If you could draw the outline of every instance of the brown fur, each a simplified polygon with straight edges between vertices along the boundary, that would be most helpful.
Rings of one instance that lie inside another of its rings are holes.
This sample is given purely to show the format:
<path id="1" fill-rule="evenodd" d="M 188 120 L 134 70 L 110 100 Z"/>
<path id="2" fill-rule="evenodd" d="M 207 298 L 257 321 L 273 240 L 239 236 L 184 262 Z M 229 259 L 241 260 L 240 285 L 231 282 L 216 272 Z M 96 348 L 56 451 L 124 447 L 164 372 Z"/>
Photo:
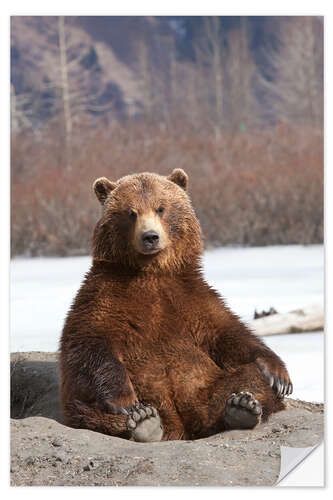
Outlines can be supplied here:
<path id="1" fill-rule="evenodd" d="M 202 248 L 200 227 L 186 192 L 187 175 L 178 168 L 168 178 L 146 173 L 127 176 L 114 183 L 102 178 L 94 183 L 95 192 L 103 207 L 103 214 L 95 229 L 93 244 L 93 264 L 82 285 L 67 317 L 61 340 L 61 394 L 65 424 L 75 427 L 82 427 L 113 435 L 127 437 L 126 415 L 121 413 L 122 408 L 130 406 L 137 401 L 154 406 L 159 412 L 164 430 L 163 440 L 204 437 L 227 428 L 222 415 L 228 398 L 233 392 L 250 391 L 263 407 L 263 419 L 285 407 L 278 395 L 278 384 L 270 388 L 269 379 L 289 383 L 290 379 L 283 362 L 226 307 L 222 299 L 203 279 L 200 267 Z M 153 254 L 146 255 L 139 250 L 138 224 L 144 224 L 148 215 L 161 233 L 161 248 Z"/>

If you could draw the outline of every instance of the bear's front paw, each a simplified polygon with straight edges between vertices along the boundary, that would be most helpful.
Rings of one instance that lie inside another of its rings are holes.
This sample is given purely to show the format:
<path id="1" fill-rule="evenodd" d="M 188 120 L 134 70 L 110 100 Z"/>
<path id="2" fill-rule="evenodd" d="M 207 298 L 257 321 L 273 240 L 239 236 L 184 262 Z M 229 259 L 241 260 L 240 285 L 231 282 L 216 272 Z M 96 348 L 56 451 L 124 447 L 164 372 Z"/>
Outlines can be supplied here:
<path id="1" fill-rule="evenodd" d="M 276 394 L 280 398 L 290 395 L 293 391 L 293 385 L 290 379 L 288 372 L 280 360 L 270 359 L 271 358 L 258 357 L 256 360 L 257 365 L 266 377 L 271 387 Z"/>
<path id="2" fill-rule="evenodd" d="M 156 409 L 149 405 L 144 405 L 140 403 L 135 403 L 128 411 L 128 416 L 127 425 L 128 429 L 132 431 L 132 435 L 135 441 L 144 442 L 161 441 L 163 434 L 163 429 L 160 418 Z"/>

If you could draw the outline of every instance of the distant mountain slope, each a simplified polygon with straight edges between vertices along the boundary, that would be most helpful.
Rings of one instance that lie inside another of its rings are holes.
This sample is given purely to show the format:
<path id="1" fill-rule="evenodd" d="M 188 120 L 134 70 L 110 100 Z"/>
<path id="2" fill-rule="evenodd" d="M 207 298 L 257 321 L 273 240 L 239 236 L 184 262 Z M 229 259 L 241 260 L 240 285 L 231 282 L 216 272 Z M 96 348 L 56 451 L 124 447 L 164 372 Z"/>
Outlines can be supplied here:
<path id="1" fill-rule="evenodd" d="M 56 91 L 55 87 L 59 87 L 60 77 L 60 62 L 58 32 L 58 17 L 26 17 L 20 16 L 11 18 L 11 82 L 17 94 L 33 93 L 43 97 L 54 97 Z M 140 103 L 140 93 L 139 84 L 132 66 L 125 60 L 118 57 L 117 53 L 108 42 L 107 36 L 99 36 L 98 24 L 94 23 L 94 18 L 90 18 L 91 22 L 86 21 L 82 22 L 82 18 L 65 18 L 66 39 L 68 51 L 69 65 L 79 59 L 79 68 L 88 69 L 94 76 L 93 81 L 88 83 L 87 92 L 95 93 L 99 92 L 103 97 L 99 104 L 103 104 L 111 98 L 116 100 L 118 110 L 122 109 L 127 102 Z M 41 115 L 46 114 L 46 106 L 41 111 Z M 98 79 L 98 89 L 94 88 Z M 126 40 L 124 33 L 122 38 Z M 91 29 L 86 29 L 87 25 Z"/>
<path id="2" fill-rule="evenodd" d="M 202 114 L 205 107 L 214 107 L 216 98 L 213 78 L 209 74 L 209 70 L 214 71 L 212 52 L 213 36 L 206 17 L 196 16 L 65 16 L 65 29 L 71 92 L 79 94 L 83 101 L 97 95 L 89 112 L 98 113 L 98 106 L 112 105 L 112 109 L 120 116 L 132 116 L 145 111 L 156 116 L 163 107 L 167 109 L 176 93 L 178 100 L 173 99 L 173 105 L 176 109 L 185 102 L 186 95 L 193 94 Z M 60 102 L 61 76 L 59 45 L 58 16 L 13 16 L 11 20 L 11 72 L 12 94 L 22 96 L 23 106 L 33 108 L 31 114 L 36 123 L 52 115 L 55 102 Z M 230 102 L 234 100 L 237 106 L 244 106 L 228 93 L 236 81 L 246 79 L 240 71 L 252 63 L 253 75 L 264 74 L 274 80 L 277 68 L 272 68 L 272 55 L 280 49 L 282 28 L 288 26 L 291 32 L 298 31 L 304 38 L 306 18 L 275 16 L 222 16 L 219 20 L 220 65 L 223 69 L 224 103 L 225 113 L 230 113 Z M 246 89 L 246 95 L 254 94 L 258 104 L 260 114 L 266 106 L 257 84 L 251 84 L 251 88 Z M 322 36 L 322 20 L 316 28 L 320 45 Z M 286 42 L 297 48 L 295 37 Z M 204 52 L 198 64 L 198 52 Z M 310 67 L 309 57 L 305 57 L 306 64 Z M 291 64 L 293 68 L 299 64 L 296 60 Z M 247 55 L 241 59 L 241 51 Z M 211 109 L 207 114 L 215 115 Z M 163 115 L 168 115 L 164 108 Z"/>

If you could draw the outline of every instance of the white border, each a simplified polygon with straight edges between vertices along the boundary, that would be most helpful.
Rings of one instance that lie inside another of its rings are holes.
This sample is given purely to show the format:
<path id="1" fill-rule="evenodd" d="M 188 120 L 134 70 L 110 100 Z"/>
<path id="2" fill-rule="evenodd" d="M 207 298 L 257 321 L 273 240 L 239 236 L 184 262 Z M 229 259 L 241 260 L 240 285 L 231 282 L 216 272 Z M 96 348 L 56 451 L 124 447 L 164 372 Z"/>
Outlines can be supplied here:
<path id="1" fill-rule="evenodd" d="M 261 16 L 268 15 L 323 15 L 328 12 L 330 1 L 320 0 L 315 1 L 307 0 L 281 0 L 277 3 L 263 0 L 239 0 L 235 2 L 221 2 L 217 0 L 205 0 L 204 2 L 191 0 L 170 0 L 166 2 L 157 2 L 153 0 L 128 0 L 124 2 L 110 2 L 106 0 L 99 0 L 83 3 L 75 0 L 71 2 L 60 0 L 55 3 L 33 0 L 28 3 L 22 0 L 12 0 L 5 10 L 11 15 L 57 15 L 61 14 L 66 15 L 152 15 L 189 15 L 193 16 L 212 15 L 236 16 L 241 15 Z"/>
<path id="2" fill-rule="evenodd" d="M 61 488 L 61 494 L 57 487 L 48 488 L 38 487 L 10 488 L 8 463 L 9 449 L 8 421 L 9 409 L 8 388 L 9 384 L 8 367 L 8 340 L 9 316 L 8 312 L 9 296 L 8 262 L 9 252 L 9 85 L 9 15 L 16 15 L 107 15 L 325 15 L 326 83 L 326 130 L 325 137 L 329 139 L 330 96 L 328 92 L 332 88 L 331 67 L 328 60 L 332 58 L 332 38 L 330 8 L 332 1 L 281 0 L 277 3 L 257 0 L 232 2 L 212 1 L 206 0 L 202 2 L 171 0 L 165 2 L 128 0 L 124 2 L 96 1 L 87 3 L 58 0 L 56 4 L 39 1 L 23 1 L 13 0 L 1 6 L 0 44 L 1 56 L 1 170 L 0 189 L 1 244 L 0 251 L 1 329 L 0 342 L 1 362 L 1 421 L 0 472 L 2 493 L 11 496 L 52 496 L 65 495 L 85 497 L 91 496 L 91 488 Z M 157 495 L 162 498 L 174 495 L 190 496 L 194 498 L 206 493 L 210 496 L 219 496 L 230 493 L 226 488 L 158 488 L 136 488 L 110 489 L 106 487 L 94 489 L 93 495 L 141 496 L 148 497 Z M 326 316 L 327 325 L 331 324 L 331 316 L 328 305 L 330 267 L 327 256 L 332 253 L 332 232 L 329 227 L 329 216 L 331 222 L 332 204 L 332 164 L 329 169 L 329 145 L 326 139 L 325 153 L 326 197 L 325 207 L 326 217 L 325 239 L 326 243 Z M 243 488 L 232 488 L 232 496 L 242 495 L 259 497 L 267 495 L 267 488 L 250 487 L 245 493 Z M 313 498 L 313 495 L 328 495 L 331 488 L 330 478 L 326 476 L 327 487 L 323 489 L 302 488 L 301 494 L 303 498 Z M 269 488 L 269 495 L 281 495 L 279 488 Z M 284 488 L 283 496 L 294 496 L 293 489 Z M 326 337 L 326 360 L 331 345 Z M 326 471 L 330 470 L 331 464 L 326 453 Z M 331 379 L 329 372 L 331 363 L 327 363 L 327 380 Z M 327 443 L 329 449 L 330 434 L 327 433 Z M 326 400 L 329 408 L 328 394 L 326 391 Z"/>

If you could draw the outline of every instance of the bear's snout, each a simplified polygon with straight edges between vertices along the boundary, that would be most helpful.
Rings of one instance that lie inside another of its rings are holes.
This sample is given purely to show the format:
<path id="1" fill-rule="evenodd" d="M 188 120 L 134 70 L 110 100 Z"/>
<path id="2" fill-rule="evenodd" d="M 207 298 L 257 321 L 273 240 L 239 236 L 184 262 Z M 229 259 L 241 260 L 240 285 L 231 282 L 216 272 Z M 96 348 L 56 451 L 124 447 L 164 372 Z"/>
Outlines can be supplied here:
<path id="1" fill-rule="evenodd" d="M 151 230 L 143 232 L 141 237 L 142 241 L 143 248 L 149 251 L 155 249 L 158 244 L 160 239 L 159 235 L 156 231 L 152 230 Z"/>
<path id="2" fill-rule="evenodd" d="M 134 237 L 133 241 L 134 247 L 140 254 L 150 255 L 157 254 L 167 246 L 168 239 L 159 216 L 151 211 L 147 213 L 139 215 L 137 218 L 134 231 Z"/>

